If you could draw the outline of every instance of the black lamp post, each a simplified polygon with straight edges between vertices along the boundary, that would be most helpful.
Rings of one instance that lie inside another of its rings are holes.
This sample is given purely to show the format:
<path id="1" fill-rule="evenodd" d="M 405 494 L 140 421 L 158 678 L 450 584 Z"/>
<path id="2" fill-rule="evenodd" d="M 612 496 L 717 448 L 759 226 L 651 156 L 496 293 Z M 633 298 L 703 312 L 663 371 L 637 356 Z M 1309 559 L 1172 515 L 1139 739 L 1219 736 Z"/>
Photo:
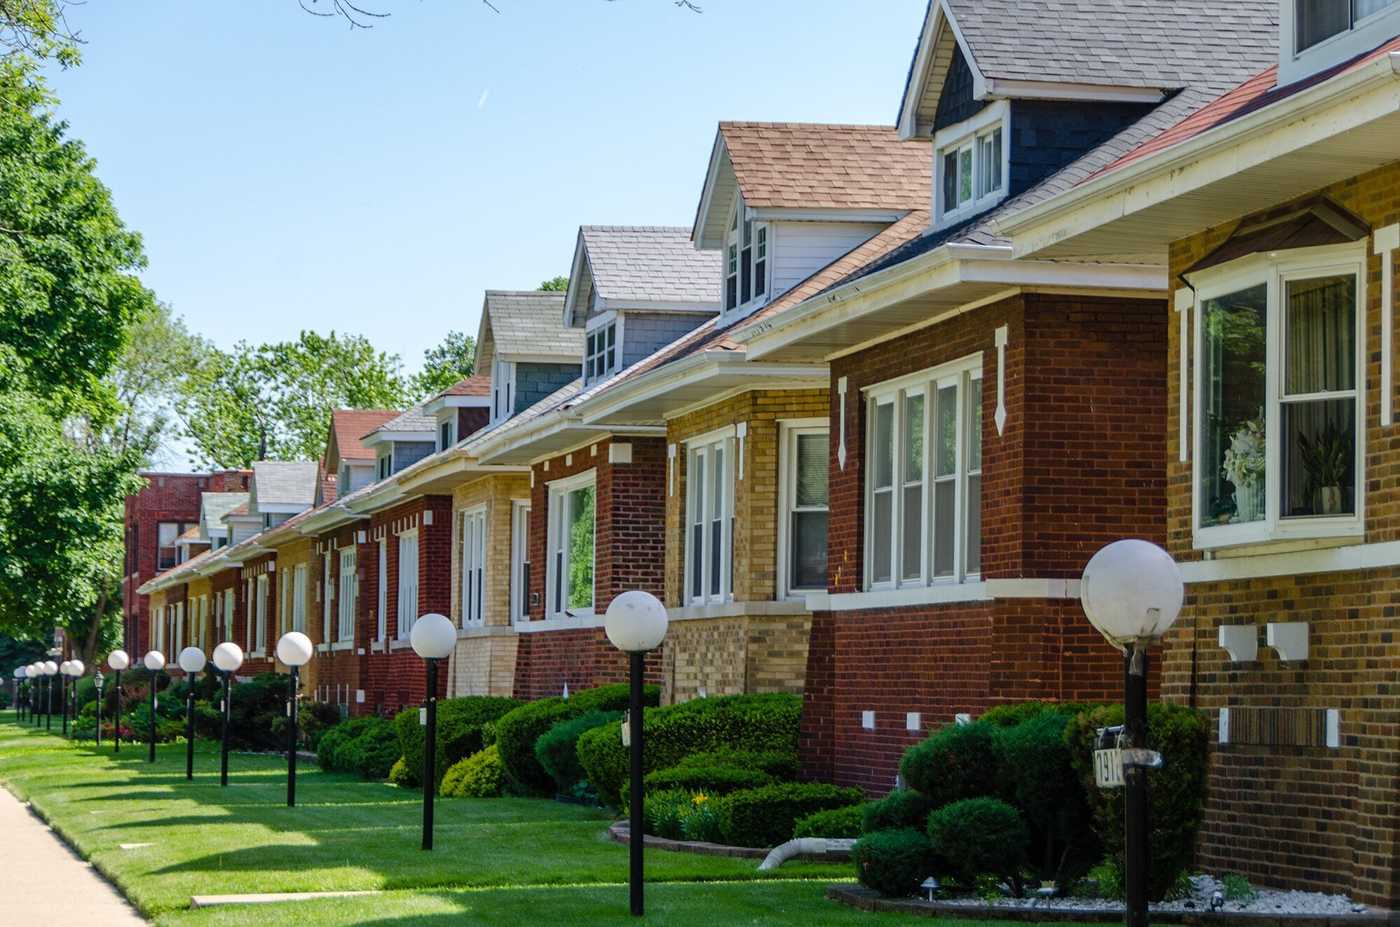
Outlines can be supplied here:
<path id="1" fill-rule="evenodd" d="M 230 715 L 231 681 L 233 674 L 243 663 L 243 653 L 240 647 L 230 641 L 217 645 L 213 653 L 213 661 L 222 678 L 221 723 L 221 749 L 220 782 L 221 786 L 228 786 L 228 742 Z"/>
<path id="2" fill-rule="evenodd" d="M 123 650 L 117 650 L 108 655 L 108 665 L 115 672 L 114 687 L 115 704 L 114 709 L 114 753 L 119 752 L 121 739 L 120 734 L 120 726 L 122 714 L 122 698 L 121 677 L 122 671 L 128 668 L 130 664 L 130 656 Z"/>
<path id="3" fill-rule="evenodd" d="M 165 667 L 165 656 L 160 651 L 152 650 L 147 653 L 143 659 L 143 664 L 150 674 L 150 710 L 149 731 L 148 762 L 152 763 L 156 761 L 157 716 L 157 691 L 160 671 Z"/>
<path id="4" fill-rule="evenodd" d="M 29 690 L 27 698 L 29 722 L 36 727 L 40 724 L 39 717 L 42 707 L 40 699 L 43 674 L 43 661 L 36 661 L 28 667 Z"/>
<path id="5" fill-rule="evenodd" d="M 65 661 L 60 664 L 60 707 L 62 734 L 66 738 L 69 733 L 70 685 L 69 681 L 73 676 L 73 661 Z"/>
<path id="6" fill-rule="evenodd" d="M 95 747 L 100 748 L 101 744 L 101 734 L 103 719 L 103 690 L 105 678 L 98 668 L 94 674 L 94 685 L 96 693 L 96 716 L 95 739 Z"/>
<path id="7" fill-rule="evenodd" d="M 457 638 L 456 629 L 448 618 L 440 614 L 430 613 L 417 618 L 411 630 L 411 644 L 416 653 L 426 662 L 426 682 L 424 708 L 425 718 L 422 842 L 422 850 L 433 850 L 435 793 L 437 785 L 436 754 L 438 663 L 452 654 Z"/>
<path id="8" fill-rule="evenodd" d="M 315 647 L 303 632 L 293 631 L 282 636 L 277 645 L 276 652 L 277 658 L 290 669 L 290 685 L 287 708 L 289 721 L 287 803 L 288 807 L 295 807 L 295 796 L 298 730 L 299 670 L 311 659 Z"/>
<path id="9" fill-rule="evenodd" d="M 196 674 L 204 670 L 207 662 L 205 655 L 201 649 L 196 646 L 189 646 L 182 650 L 177 659 L 179 665 L 186 675 L 186 740 L 187 744 L 186 755 L 186 779 L 191 782 L 193 778 L 194 746 L 195 738 L 194 715 L 195 696 L 194 689 Z"/>
<path id="10" fill-rule="evenodd" d="M 1148 874 L 1150 869 L 1148 770 L 1162 766 L 1162 757 L 1147 748 L 1147 708 L 1148 648 L 1168 631 L 1180 612 L 1184 599 L 1184 583 L 1173 558 L 1162 548 L 1143 540 L 1116 541 L 1097 552 L 1086 565 L 1081 582 L 1081 603 L 1090 623 L 1114 646 L 1123 652 L 1125 670 L 1124 723 L 1121 765 L 1124 793 L 1126 927 L 1148 927 Z"/>
<path id="11" fill-rule="evenodd" d="M 644 659 L 646 653 L 660 646 L 667 632 L 668 618 L 665 606 L 652 594 L 637 589 L 620 594 L 610 603 L 605 616 L 605 631 L 612 644 L 629 655 L 630 671 L 630 693 L 628 719 L 625 729 L 630 740 L 630 813 L 629 836 L 630 870 L 629 881 L 631 914 L 638 918 L 644 914 L 644 803 L 643 788 Z"/>
<path id="12" fill-rule="evenodd" d="M 51 732 L 52 728 L 53 688 L 53 678 L 58 672 L 58 665 L 51 660 L 44 663 L 45 682 L 45 698 L 46 702 L 45 715 L 45 730 Z"/>

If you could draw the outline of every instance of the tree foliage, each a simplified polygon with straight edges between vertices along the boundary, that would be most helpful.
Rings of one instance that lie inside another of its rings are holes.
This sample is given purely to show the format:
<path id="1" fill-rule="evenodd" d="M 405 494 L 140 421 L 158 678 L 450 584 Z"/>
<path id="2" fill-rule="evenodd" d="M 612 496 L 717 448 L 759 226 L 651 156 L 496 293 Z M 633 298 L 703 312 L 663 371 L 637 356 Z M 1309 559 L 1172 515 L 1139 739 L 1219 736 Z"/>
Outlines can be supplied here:
<path id="1" fill-rule="evenodd" d="M 566 292 L 569 284 L 569 277 L 560 275 L 544 281 L 538 287 L 539 291 L 552 292 Z"/>
<path id="2" fill-rule="evenodd" d="M 184 383 L 177 405 L 183 422 L 183 433 L 192 441 L 196 465 L 220 468 L 246 467 L 258 459 L 315 459 L 322 455 L 330 413 L 336 408 L 402 408 L 408 401 L 409 385 L 401 373 L 399 356 L 377 351 L 364 336 L 302 331 L 296 340 L 255 346 L 240 341 L 231 351 L 210 350 Z"/>
<path id="3" fill-rule="evenodd" d="M 8 63 L 28 69 L 40 60 L 53 59 L 66 68 L 79 63 L 79 37 L 69 26 L 66 17 L 67 7 L 72 5 L 64 0 L 0 0 L 0 46 Z"/>
<path id="4" fill-rule="evenodd" d="M 475 341 L 470 335 L 452 329 L 437 346 L 425 350 L 423 367 L 412 379 L 412 392 L 419 399 L 431 398 L 464 378 L 472 376 L 475 368 Z"/>

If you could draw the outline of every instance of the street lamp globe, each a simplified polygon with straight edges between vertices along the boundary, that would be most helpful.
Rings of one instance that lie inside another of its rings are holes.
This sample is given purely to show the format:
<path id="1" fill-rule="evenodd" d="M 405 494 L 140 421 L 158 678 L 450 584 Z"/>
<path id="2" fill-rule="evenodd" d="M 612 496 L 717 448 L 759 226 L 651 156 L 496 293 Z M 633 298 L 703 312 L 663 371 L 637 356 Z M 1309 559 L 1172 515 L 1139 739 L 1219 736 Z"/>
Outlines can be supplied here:
<path id="1" fill-rule="evenodd" d="M 276 655 L 279 661 L 290 667 L 300 667 L 306 665 L 310 660 L 314 652 L 313 644 L 304 632 L 292 631 L 283 635 L 278 642 L 276 649 Z"/>
<path id="2" fill-rule="evenodd" d="M 207 661 L 205 655 L 201 649 L 195 646 L 188 646 L 181 650 L 177 659 L 178 664 L 182 670 L 188 674 L 194 674 L 202 671 L 205 667 Z"/>
<path id="3" fill-rule="evenodd" d="M 147 653 L 143 659 L 143 664 L 147 670 L 153 673 L 158 672 L 164 668 L 166 664 L 165 656 L 160 651 L 152 650 Z"/>
<path id="4" fill-rule="evenodd" d="M 668 620 L 666 608 L 653 594 L 640 590 L 632 590 L 623 593 L 614 598 L 607 609 L 605 617 L 605 631 L 610 642 L 618 649 L 630 653 L 639 653 L 653 650 L 661 644 L 667 632 Z"/>
<path id="5" fill-rule="evenodd" d="M 415 652 L 424 659 L 442 659 L 450 656 L 455 646 L 457 638 L 455 627 L 449 619 L 439 613 L 429 613 L 418 618 L 411 628 L 411 645 Z"/>
<path id="6" fill-rule="evenodd" d="M 240 668 L 244 658 L 243 650 L 236 644 L 231 642 L 224 642 L 217 645 L 213 653 L 213 662 L 218 669 L 225 673 L 231 673 Z"/>
<path id="7" fill-rule="evenodd" d="M 86 669 L 85 664 L 79 660 L 73 660 L 69 662 L 69 674 L 75 679 L 83 676 Z"/>
<path id="8" fill-rule="evenodd" d="M 66 676 L 71 675 L 70 669 L 71 665 L 70 661 L 65 660 L 60 663 L 58 669 L 59 674 Z"/>
<path id="9" fill-rule="evenodd" d="M 45 675 L 50 676 L 56 675 L 58 672 L 58 665 L 52 661 L 46 661 L 43 665 L 43 671 Z"/>
<path id="10" fill-rule="evenodd" d="M 130 657 L 125 651 L 120 649 L 111 652 L 108 657 L 108 664 L 111 669 L 117 672 L 125 671 L 130 665 Z"/>
<path id="11" fill-rule="evenodd" d="M 1080 594 L 1083 609 L 1091 624 L 1112 644 L 1121 650 L 1136 642 L 1150 642 L 1160 639 L 1177 619 L 1184 603 L 1184 583 L 1178 567 L 1170 555 L 1159 546 L 1143 540 L 1130 539 L 1114 542 L 1099 550 L 1090 560 L 1083 573 Z"/>

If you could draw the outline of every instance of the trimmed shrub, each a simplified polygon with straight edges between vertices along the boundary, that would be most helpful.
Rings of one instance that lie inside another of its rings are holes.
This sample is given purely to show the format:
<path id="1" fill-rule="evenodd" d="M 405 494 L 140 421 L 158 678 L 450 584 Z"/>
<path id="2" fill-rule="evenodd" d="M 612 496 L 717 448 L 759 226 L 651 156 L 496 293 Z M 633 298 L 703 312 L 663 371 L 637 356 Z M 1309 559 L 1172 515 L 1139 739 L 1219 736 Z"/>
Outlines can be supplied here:
<path id="1" fill-rule="evenodd" d="M 782 843 L 792 838 L 796 821 L 814 813 L 859 804 L 864 796 L 860 790 L 821 783 L 781 783 L 733 793 L 724 797 L 721 813 L 721 829 L 725 844 L 747 847 L 767 847 Z"/>
<path id="2" fill-rule="evenodd" d="M 1094 706 L 1090 703 L 1072 702 L 1052 702 L 1034 700 L 1021 702 L 1005 703 L 992 707 L 976 720 L 999 727 L 1013 727 L 1051 711 L 1068 716 L 1080 714 Z"/>
<path id="3" fill-rule="evenodd" d="M 1071 716 L 1049 709 L 1001 730 L 1000 737 L 1006 786 L 1030 830 L 1031 850 L 1029 861 L 1040 881 L 1053 880 L 1063 892 L 1084 875 L 1104 855 L 1093 825 L 1083 788 L 1072 763 L 1065 733 Z"/>
<path id="4" fill-rule="evenodd" d="M 373 724 L 381 719 L 370 717 L 360 717 L 341 722 L 323 734 L 317 746 L 317 763 L 325 771 L 350 771 L 350 767 L 341 758 L 340 751 L 352 740 L 360 736 Z"/>
<path id="5" fill-rule="evenodd" d="M 861 821 L 861 833 L 869 833 L 890 830 L 913 828 L 922 832 L 926 826 L 928 815 L 933 807 L 927 797 L 911 789 L 897 789 L 883 798 L 864 805 Z"/>
<path id="6" fill-rule="evenodd" d="M 796 757 L 802 698 L 789 694 L 771 693 L 700 699 L 645 711 L 644 771 L 650 772 L 670 768 L 695 753 L 731 750 L 755 753 L 772 753 Z M 601 801 L 615 805 L 620 803 L 622 786 L 628 775 L 628 751 L 621 743 L 620 732 L 615 726 L 591 730 L 579 739 L 578 756 Z"/>
<path id="7" fill-rule="evenodd" d="M 441 792 L 443 796 L 466 798 L 493 798 L 502 795 L 504 783 L 504 769 L 497 746 L 493 744 L 453 765 L 447 772 L 442 781 Z"/>
<path id="8" fill-rule="evenodd" d="M 909 786 L 926 796 L 934 808 L 964 799 L 987 795 L 1001 782 L 998 728 L 983 721 L 967 724 L 955 724 L 945 727 L 906 751 L 900 765 L 901 773 Z"/>
<path id="9" fill-rule="evenodd" d="M 1201 823 L 1207 783 L 1206 761 L 1208 730 L 1204 714 L 1184 706 L 1153 702 L 1148 709 L 1148 748 L 1161 752 L 1165 760 L 1163 768 L 1148 771 L 1152 851 L 1148 882 L 1149 896 L 1154 902 L 1167 897 L 1190 866 L 1195 839 Z M 1079 774 L 1084 795 L 1093 814 L 1094 827 L 1109 857 L 1123 866 L 1123 789 L 1099 789 L 1094 785 L 1093 754 L 1097 728 L 1123 724 L 1122 705 L 1102 705 L 1076 718 L 1067 728 L 1066 735 L 1071 763 Z"/>
<path id="10" fill-rule="evenodd" d="M 888 897 L 903 898 L 914 894 L 936 865 L 931 842 L 928 836 L 919 830 L 906 828 L 876 832 L 860 837 L 852 848 L 852 855 L 860 883 Z"/>
<path id="11" fill-rule="evenodd" d="M 857 838 L 861 836 L 864 805 L 853 805 L 852 806 L 814 813 L 798 819 L 795 823 L 793 837 L 798 838 L 810 837 L 821 838 Z"/>
<path id="12" fill-rule="evenodd" d="M 521 790 L 537 793 L 547 793 L 554 785 L 553 779 L 539 762 L 534 751 L 536 741 L 559 722 L 593 711 L 615 711 L 625 709 L 630 698 L 627 684 L 616 684 L 578 692 L 566 701 L 561 696 L 542 699 L 519 706 L 498 718 L 495 724 L 496 740 L 508 777 Z M 659 701 L 659 687 L 647 686 L 644 697 L 647 704 L 654 705 Z"/>
<path id="13" fill-rule="evenodd" d="M 403 758 L 402 756 L 394 763 L 386 780 L 391 784 L 406 788 L 418 788 L 422 783 L 413 779 Z"/>
<path id="14" fill-rule="evenodd" d="M 773 777 L 761 771 L 730 767 L 677 766 L 647 774 L 643 780 L 647 789 L 681 788 L 693 792 L 716 795 L 765 786 L 774 783 Z"/>
<path id="15" fill-rule="evenodd" d="M 563 795 L 573 795 L 585 778 L 585 774 L 577 756 L 577 742 L 580 736 L 592 728 L 608 724 L 617 724 L 623 717 L 623 712 L 591 710 L 577 717 L 559 722 L 538 738 L 535 744 L 536 759 L 544 770 L 553 778 L 557 792 Z"/>
<path id="16" fill-rule="evenodd" d="M 1020 868 L 1024 861 L 1029 839 L 1025 824 L 1016 809 L 999 799 L 982 797 L 961 800 L 939 808 L 930 814 L 927 831 L 933 851 L 951 873 L 965 886 L 972 886 L 980 875 L 989 874 L 1009 879 L 1017 896 L 1021 895 Z"/>
<path id="17" fill-rule="evenodd" d="M 368 725 L 360 735 L 350 740 L 336 751 L 338 760 L 346 771 L 354 771 L 364 778 L 372 780 L 383 780 L 387 778 L 394 764 L 401 757 L 399 739 L 392 723 L 384 719 L 374 718 L 375 723 Z"/>
<path id="18" fill-rule="evenodd" d="M 704 768 L 723 767 L 762 771 L 777 781 L 794 781 L 798 778 L 799 762 L 796 753 L 745 751 L 741 750 L 719 749 L 690 754 L 681 759 L 673 768 Z"/>
<path id="19" fill-rule="evenodd" d="M 482 727 L 522 704 L 517 700 L 503 697 L 473 696 L 439 700 L 437 710 L 436 772 L 439 783 L 450 766 L 482 749 L 484 745 Z M 419 721 L 419 708 L 415 707 L 399 713 L 394 720 L 401 751 L 410 775 L 417 781 L 422 782 L 424 770 L 425 727 Z"/>

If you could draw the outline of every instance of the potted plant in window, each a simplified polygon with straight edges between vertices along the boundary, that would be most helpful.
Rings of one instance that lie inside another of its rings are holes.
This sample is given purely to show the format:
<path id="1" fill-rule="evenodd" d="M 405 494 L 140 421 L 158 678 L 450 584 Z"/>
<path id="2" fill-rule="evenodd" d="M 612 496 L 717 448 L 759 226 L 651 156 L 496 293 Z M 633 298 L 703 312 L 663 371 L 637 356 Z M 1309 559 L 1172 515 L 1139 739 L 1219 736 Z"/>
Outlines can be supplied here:
<path id="1" fill-rule="evenodd" d="M 1230 447 L 1226 449 L 1222 468 L 1225 476 L 1235 487 L 1235 521 L 1243 523 L 1260 520 L 1264 516 L 1265 450 L 1264 424 L 1261 417 L 1243 422 L 1232 435 Z"/>
<path id="2" fill-rule="evenodd" d="M 1327 424 L 1311 440 L 1306 434 L 1300 433 L 1298 438 L 1300 454 L 1308 477 L 1307 485 L 1310 497 L 1314 500 L 1314 513 L 1322 515 L 1335 515 L 1342 511 L 1342 486 L 1345 482 L 1348 460 L 1351 453 L 1351 443 L 1347 434 L 1336 425 Z"/>

